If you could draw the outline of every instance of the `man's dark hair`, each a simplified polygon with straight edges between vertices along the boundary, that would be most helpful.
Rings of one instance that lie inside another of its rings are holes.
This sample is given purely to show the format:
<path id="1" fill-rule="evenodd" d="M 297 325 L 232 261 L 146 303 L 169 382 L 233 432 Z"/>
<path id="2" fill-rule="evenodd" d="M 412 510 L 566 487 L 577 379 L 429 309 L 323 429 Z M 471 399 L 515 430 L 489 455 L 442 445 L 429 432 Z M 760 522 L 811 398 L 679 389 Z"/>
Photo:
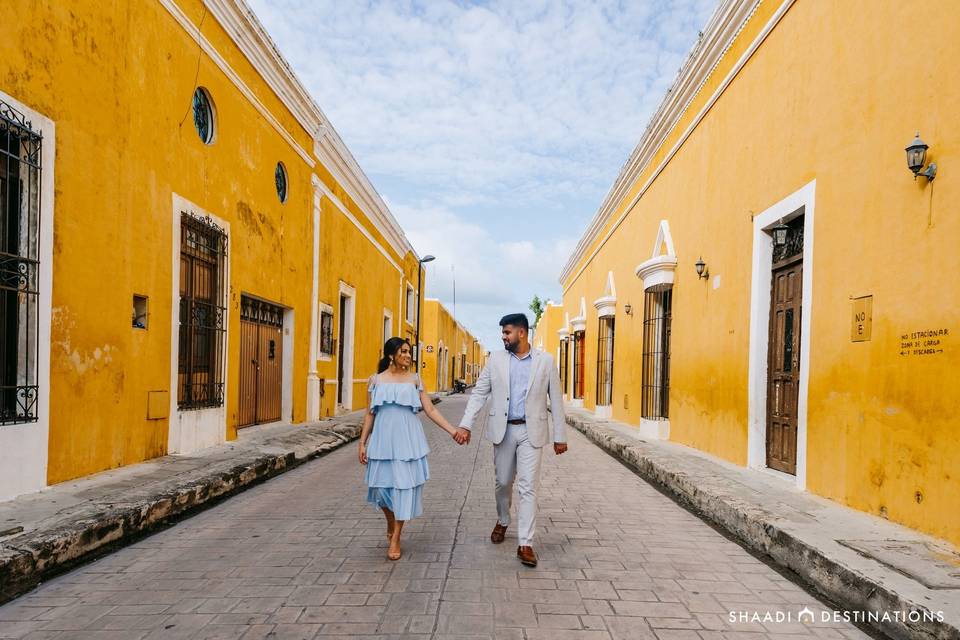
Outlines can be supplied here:
<path id="1" fill-rule="evenodd" d="M 527 331 L 529 331 L 529 322 L 526 315 L 522 313 L 507 314 L 501 319 L 499 324 L 501 327 L 509 325 L 522 328 Z"/>

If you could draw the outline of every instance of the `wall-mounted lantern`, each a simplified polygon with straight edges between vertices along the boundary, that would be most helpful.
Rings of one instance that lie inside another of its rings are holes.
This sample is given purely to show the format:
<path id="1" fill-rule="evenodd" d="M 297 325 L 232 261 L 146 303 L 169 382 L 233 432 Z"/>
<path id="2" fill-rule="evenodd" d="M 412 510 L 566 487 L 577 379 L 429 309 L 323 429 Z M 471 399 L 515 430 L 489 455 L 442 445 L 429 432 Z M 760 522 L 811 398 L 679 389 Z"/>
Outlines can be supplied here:
<path id="1" fill-rule="evenodd" d="M 698 279 L 702 279 L 709 278 L 709 272 L 704 261 L 703 261 L 701 256 L 695 264 L 696 271 L 698 275 Z"/>
<path id="2" fill-rule="evenodd" d="M 772 233 L 774 245 L 775 248 L 780 248 L 786 245 L 789 228 L 782 220 L 774 227 L 772 229 Z"/>
<path id="3" fill-rule="evenodd" d="M 629 316 L 632 315 L 632 306 L 628 301 L 624 306 L 624 310 L 625 314 Z"/>
<path id="4" fill-rule="evenodd" d="M 929 147 L 919 138 L 919 132 L 917 132 L 915 139 L 905 148 L 908 167 L 913 172 L 915 180 L 919 175 L 927 178 L 928 182 L 934 180 L 937 170 L 936 164 L 932 163 L 923 171 L 923 167 L 926 161 L 926 152 Z"/>

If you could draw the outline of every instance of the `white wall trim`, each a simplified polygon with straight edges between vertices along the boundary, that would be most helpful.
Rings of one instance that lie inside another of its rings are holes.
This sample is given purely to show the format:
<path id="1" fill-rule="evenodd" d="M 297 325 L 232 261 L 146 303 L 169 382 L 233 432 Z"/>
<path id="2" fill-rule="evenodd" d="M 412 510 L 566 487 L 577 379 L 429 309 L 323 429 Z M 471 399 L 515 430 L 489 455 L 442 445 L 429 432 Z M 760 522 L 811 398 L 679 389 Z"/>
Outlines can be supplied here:
<path id="1" fill-rule="evenodd" d="M 663 420 L 657 420 L 641 418 L 638 429 L 638 437 L 650 439 L 663 440 L 669 440 L 670 434 L 670 421 L 665 419 Z"/>
<path id="2" fill-rule="evenodd" d="M 807 420 L 810 359 L 812 304 L 814 225 L 816 180 L 814 180 L 753 218 L 753 239 L 748 384 L 748 466 L 755 469 L 766 469 L 766 434 L 767 364 L 773 246 L 769 231 L 782 217 L 786 222 L 797 212 L 804 214 L 804 241 L 803 258 L 799 396 L 798 400 L 796 486 L 805 490 L 807 471 Z"/>
<path id="3" fill-rule="evenodd" d="M 635 270 L 635 275 L 642 280 L 645 290 L 666 285 L 672 285 L 677 264 L 677 260 L 668 221 L 662 219 L 659 225 L 657 237 L 650 258 L 638 265 Z M 666 252 L 660 250 L 665 246 Z"/>
<path id="4" fill-rule="evenodd" d="M 621 172 L 597 213 L 561 272 L 560 281 L 564 294 L 574 284 L 670 162 L 795 1 L 784 0 L 747 49 L 737 61 L 676 142 L 592 251 L 587 255 L 588 250 L 641 175 L 648 167 L 692 102 L 747 23 L 759 5 L 760 0 L 728 0 L 718 8 L 701 41 L 695 46 L 676 83 L 668 92 L 632 156 Z"/>
<path id="5" fill-rule="evenodd" d="M 342 201 L 321 181 L 317 180 L 314 184 L 337 208 L 364 236 L 383 256 L 398 272 L 403 273 L 402 269 L 395 259 L 391 255 L 348 209 Z"/>
<path id="6" fill-rule="evenodd" d="M 227 408 L 230 391 L 227 381 L 227 367 L 231 333 L 229 292 L 231 287 L 231 234 L 229 222 L 211 214 L 178 194 L 172 193 L 172 273 L 170 400 L 168 447 L 168 454 L 184 454 L 225 442 L 226 434 Z M 223 279 L 224 287 L 222 304 L 225 308 L 222 364 L 224 377 L 224 400 L 221 407 L 184 411 L 178 409 L 178 379 L 179 331 L 181 215 L 184 211 L 199 216 L 207 216 L 223 229 L 227 237 L 228 248 L 224 264 L 225 271 Z"/>
<path id="7" fill-rule="evenodd" d="M 416 288 L 408 281 L 406 281 L 403 293 L 403 314 L 405 323 L 411 327 L 415 327 L 416 315 L 418 304 Z M 411 291 L 413 294 L 414 318 L 410 318 L 410 299 Z"/>
<path id="8" fill-rule="evenodd" d="M 608 317 L 615 316 L 617 297 L 613 271 L 609 271 L 604 295 L 594 301 L 594 305 L 597 310 L 598 317 Z"/>
<path id="9" fill-rule="evenodd" d="M 256 95 L 207 39 L 173 0 L 159 0 L 160 3 L 184 30 L 201 48 L 241 93 L 311 169 L 317 163 L 263 104 Z M 284 94 L 279 94 L 282 100 Z M 285 105 L 290 108 L 289 104 Z"/>
<path id="10" fill-rule="evenodd" d="M 579 331 L 586 331 L 586 307 L 585 298 L 581 297 L 580 304 L 579 315 L 569 320 L 571 334 Z"/>
<path id="11" fill-rule="evenodd" d="M 349 300 L 346 306 L 346 317 L 342 320 L 347 339 L 343 344 L 344 363 L 343 367 L 344 379 L 343 402 L 339 405 L 341 410 L 348 412 L 352 410 L 353 404 L 353 383 L 357 382 L 354 378 L 355 342 L 356 289 L 343 281 L 339 281 L 338 292 L 338 312 L 339 310 L 339 297 L 346 296 Z M 344 335 L 338 335 L 338 342 L 344 340 Z M 339 324 L 339 317 L 335 315 Z"/>
<path id="12" fill-rule="evenodd" d="M 22 113 L 34 130 L 42 133 L 40 185 L 40 223 L 38 235 L 40 268 L 38 274 L 37 345 L 36 358 L 38 393 L 36 400 L 37 421 L 0 427 L 0 500 L 6 500 L 21 494 L 40 490 L 47 486 L 49 456 L 50 400 L 51 378 L 50 373 L 51 347 L 53 263 L 53 244 L 55 203 L 56 129 L 54 121 L 0 90 L 0 98 Z"/>
<path id="13" fill-rule="evenodd" d="M 386 332 L 386 335 L 383 340 L 384 344 L 388 338 L 395 336 L 395 324 L 392 310 L 384 306 L 383 311 L 383 326 L 386 330 L 386 323 L 389 322 L 389 328 Z"/>
<path id="14" fill-rule="evenodd" d="M 307 421 L 315 421 L 320 419 L 321 407 L 321 388 L 317 365 L 319 357 L 319 325 L 320 321 L 319 300 L 320 244 L 321 237 L 320 230 L 321 204 L 322 193 L 318 186 L 319 178 L 314 174 L 312 178 L 313 194 L 313 210 L 312 214 L 313 228 L 311 299 L 309 358 L 308 367 L 307 384 L 306 417 Z"/>
<path id="15" fill-rule="evenodd" d="M 281 416 L 280 420 L 284 422 L 293 423 L 293 380 L 295 349 L 295 310 L 284 306 L 283 311 L 282 346 L 283 366 L 281 384 Z"/>
<path id="16" fill-rule="evenodd" d="M 399 255 L 403 256 L 410 251 L 419 258 L 399 224 L 348 149 L 336 131 L 328 123 L 320 127 L 315 138 L 314 154 L 334 178 Z"/>

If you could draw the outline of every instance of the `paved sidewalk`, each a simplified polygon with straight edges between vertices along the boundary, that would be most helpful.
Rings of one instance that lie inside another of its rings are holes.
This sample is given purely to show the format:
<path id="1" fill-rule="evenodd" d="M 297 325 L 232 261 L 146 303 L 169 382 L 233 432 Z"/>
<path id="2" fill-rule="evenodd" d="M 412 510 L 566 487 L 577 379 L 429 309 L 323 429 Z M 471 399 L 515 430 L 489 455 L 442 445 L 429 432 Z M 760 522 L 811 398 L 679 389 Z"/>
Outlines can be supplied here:
<path id="1" fill-rule="evenodd" d="M 168 456 L 55 485 L 46 490 L 0 503 L 0 603 L 21 594 L 49 576 L 186 515 L 199 508 L 334 449 L 358 437 L 362 416 L 361 412 L 309 424 L 254 427 L 241 430 L 238 440 L 187 455 Z"/>
<path id="2" fill-rule="evenodd" d="M 947 543 L 896 524 L 796 489 L 783 478 L 730 464 L 696 450 L 675 443 L 638 439 L 635 430 L 619 422 L 598 419 L 583 409 L 568 409 L 568 423 L 685 506 L 784 568 L 796 573 L 803 581 L 848 611 L 898 613 L 907 620 L 879 620 L 871 626 L 891 637 L 948 640 L 960 639 L 960 553 Z"/>
<path id="3" fill-rule="evenodd" d="M 424 515 L 405 526 L 402 560 L 387 561 L 383 516 L 364 502 L 366 491 L 353 445 L 260 484 L 189 519 L 58 578 L 0 608 L 0 637 L 34 640 L 156 640 L 182 638 L 197 640 L 307 640 L 321 637 L 462 640 L 866 640 L 866 634 L 847 623 L 820 620 L 830 607 L 681 507 L 571 429 L 571 452 L 560 457 L 545 453 L 536 547 L 541 559 L 537 569 L 522 567 L 516 558 L 516 529 L 510 527 L 505 544 L 492 545 L 488 536 L 496 518 L 493 491 L 492 448 L 478 428 L 470 445 L 460 448 L 446 435 L 428 423 L 431 477 L 424 490 Z M 806 606 L 819 617 L 812 623 L 741 620 L 740 616 L 797 612 Z M 459 419 L 467 397 L 448 398 L 438 407 L 450 419 Z"/>

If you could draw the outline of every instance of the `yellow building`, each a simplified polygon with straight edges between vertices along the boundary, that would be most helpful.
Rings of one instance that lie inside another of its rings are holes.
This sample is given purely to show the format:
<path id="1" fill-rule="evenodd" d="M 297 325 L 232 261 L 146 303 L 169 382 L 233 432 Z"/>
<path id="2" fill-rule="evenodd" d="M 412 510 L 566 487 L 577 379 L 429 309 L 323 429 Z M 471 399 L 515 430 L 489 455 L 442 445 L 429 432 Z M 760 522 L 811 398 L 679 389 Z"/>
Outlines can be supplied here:
<path id="1" fill-rule="evenodd" d="M 486 351 L 483 346 L 463 325 L 456 321 L 450 312 L 439 300 L 426 298 L 423 307 L 423 321 L 421 327 L 421 341 L 423 356 L 420 373 L 425 387 L 429 392 L 447 391 L 451 389 L 456 378 L 470 385 L 474 384 L 486 360 Z"/>
<path id="2" fill-rule="evenodd" d="M 540 331 L 553 333 L 567 357 L 569 402 L 635 426 L 645 438 L 667 438 L 751 468 L 777 474 L 797 487 L 960 543 L 960 444 L 955 407 L 960 406 L 959 286 L 951 274 L 960 269 L 960 218 L 953 209 L 960 195 L 960 81 L 951 64 L 960 54 L 960 13 L 954 5 L 932 4 L 727 0 L 719 7 L 563 270 L 563 312 L 549 309 Z M 918 131 L 929 147 L 925 164 L 910 170 L 905 152 Z M 940 168 L 933 181 L 924 175 L 932 161 Z"/>
<path id="3" fill-rule="evenodd" d="M 55 1 L 14 0 L 5 4 L 0 34 L 0 211 L 4 228 L 0 288 L 0 500 L 83 475 L 171 453 L 184 453 L 235 438 L 240 427 L 274 421 L 299 422 L 365 406 L 365 379 L 374 372 L 384 334 L 414 334 L 418 256 L 344 144 L 242 0 L 145 0 L 120 11 L 112 4 L 85 3 L 81 12 Z"/>

